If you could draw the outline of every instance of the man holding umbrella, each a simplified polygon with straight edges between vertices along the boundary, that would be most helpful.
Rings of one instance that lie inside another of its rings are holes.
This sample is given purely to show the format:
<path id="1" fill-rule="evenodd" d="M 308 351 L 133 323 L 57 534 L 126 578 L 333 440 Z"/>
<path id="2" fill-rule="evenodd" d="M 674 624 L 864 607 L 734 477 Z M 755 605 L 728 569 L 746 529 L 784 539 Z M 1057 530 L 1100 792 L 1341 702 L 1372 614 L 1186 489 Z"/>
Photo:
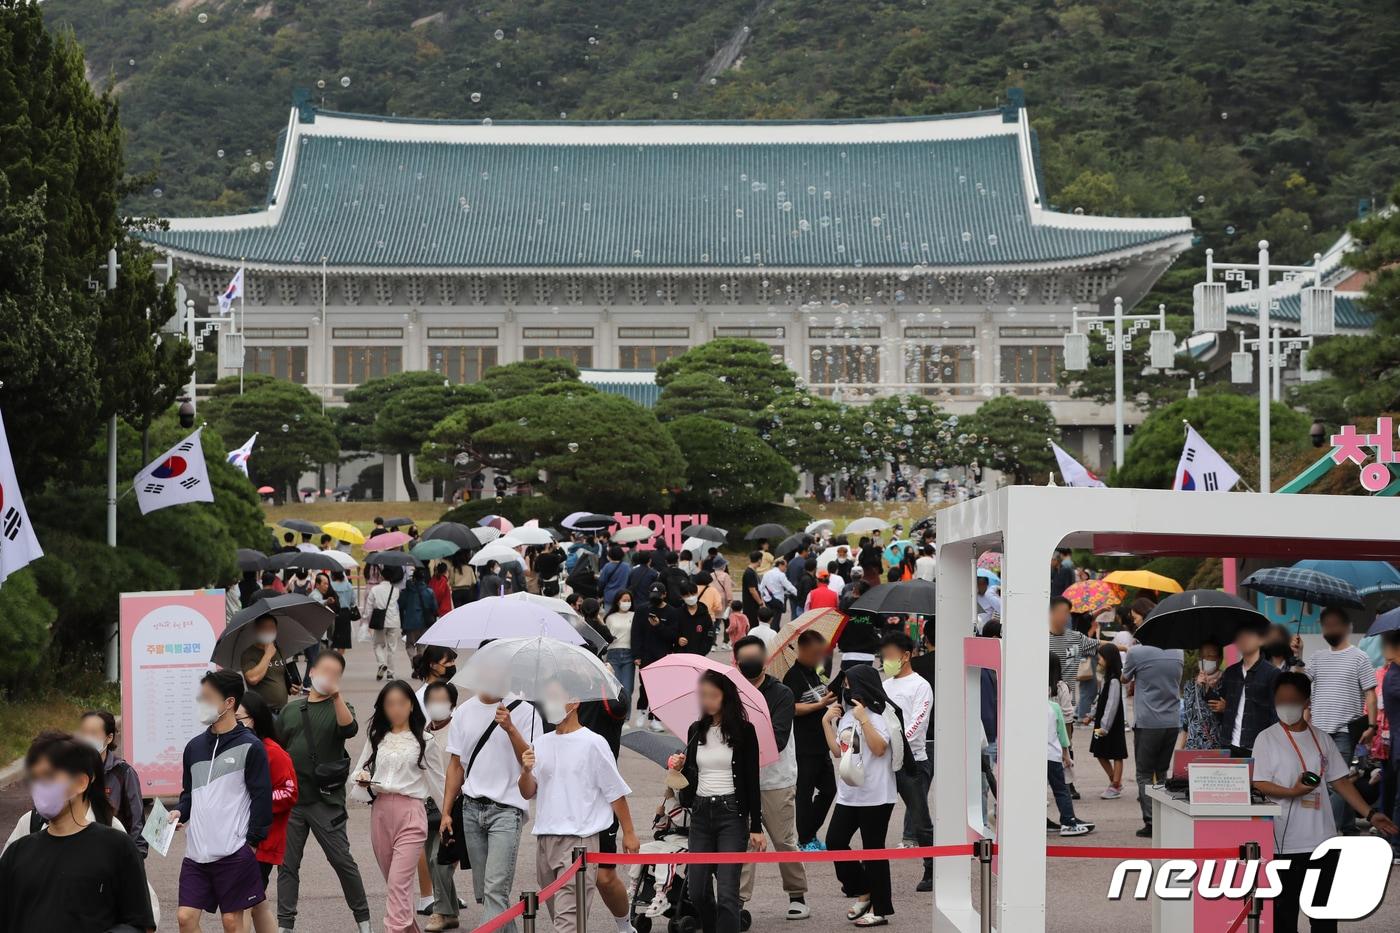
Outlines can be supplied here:
<path id="1" fill-rule="evenodd" d="M 265 701 L 274 716 L 286 705 L 289 696 L 300 693 L 300 686 L 291 681 L 284 656 L 277 644 L 278 630 L 277 618 L 268 613 L 259 618 L 254 624 L 256 642 L 244 649 L 240 656 L 239 666 L 248 687 Z"/>

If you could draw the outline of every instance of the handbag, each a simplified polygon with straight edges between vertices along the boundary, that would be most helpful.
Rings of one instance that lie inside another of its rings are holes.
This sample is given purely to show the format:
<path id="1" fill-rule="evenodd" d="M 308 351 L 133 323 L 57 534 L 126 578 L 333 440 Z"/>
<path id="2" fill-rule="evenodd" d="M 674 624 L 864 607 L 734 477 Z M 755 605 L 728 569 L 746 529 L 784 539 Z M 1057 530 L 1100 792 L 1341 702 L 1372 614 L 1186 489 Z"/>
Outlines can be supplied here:
<path id="1" fill-rule="evenodd" d="M 340 788 L 344 787 L 348 780 L 351 766 L 350 760 L 348 756 L 337 761 L 324 763 L 320 761 L 315 749 L 307 700 L 303 700 L 300 705 L 303 728 L 306 734 L 307 745 L 312 761 L 314 782 L 319 793 L 323 794 L 334 793 Z"/>
<path id="2" fill-rule="evenodd" d="M 387 612 L 387 608 L 373 608 L 371 612 L 368 624 L 369 630 L 383 630 L 385 627 L 385 623 Z"/>
<path id="3" fill-rule="evenodd" d="M 464 843 L 461 830 L 464 821 L 463 808 L 464 795 L 459 792 L 454 800 L 451 811 L 453 828 L 447 839 L 440 841 L 437 862 L 443 865 L 459 864 L 463 870 L 469 870 L 471 866 L 468 851 Z M 498 723 L 493 719 L 482 733 L 473 749 L 463 772 L 464 778 L 469 775 L 475 762 Z M 513 712 L 523 703 L 523 699 L 518 699 L 507 705 L 507 712 Z"/>
<path id="4" fill-rule="evenodd" d="M 1076 680 L 1079 682 L 1088 682 L 1094 680 L 1094 670 L 1089 657 L 1081 657 L 1078 663 L 1076 674 Z"/>
<path id="5" fill-rule="evenodd" d="M 842 753 L 837 770 L 839 778 L 849 786 L 858 787 L 863 785 L 865 776 L 860 746 L 861 736 L 859 729 L 853 729 L 850 743 Z"/>

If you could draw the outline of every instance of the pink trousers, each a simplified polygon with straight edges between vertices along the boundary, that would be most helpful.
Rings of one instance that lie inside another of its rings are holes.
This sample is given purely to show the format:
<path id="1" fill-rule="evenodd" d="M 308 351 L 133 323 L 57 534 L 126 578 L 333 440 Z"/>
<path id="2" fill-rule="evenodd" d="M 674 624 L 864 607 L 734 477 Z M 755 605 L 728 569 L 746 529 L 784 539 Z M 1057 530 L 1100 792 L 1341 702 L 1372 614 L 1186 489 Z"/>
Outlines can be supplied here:
<path id="1" fill-rule="evenodd" d="M 382 928 L 385 933 L 419 933 L 416 915 L 417 866 L 425 845 L 427 834 L 427 822 L 424 802 L 419 799 L 396 794 L 381 794 L 374 799 L 371 814 L 371 837 L 372 849 L 386 882 L 386 905 Z"/>

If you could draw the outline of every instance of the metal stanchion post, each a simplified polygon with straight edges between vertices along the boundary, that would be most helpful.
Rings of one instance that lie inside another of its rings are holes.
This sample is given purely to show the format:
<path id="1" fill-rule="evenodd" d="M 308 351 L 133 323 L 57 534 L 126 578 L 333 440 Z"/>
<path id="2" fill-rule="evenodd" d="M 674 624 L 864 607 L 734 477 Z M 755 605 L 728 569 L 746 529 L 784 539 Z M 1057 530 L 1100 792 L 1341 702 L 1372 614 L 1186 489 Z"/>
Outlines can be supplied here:
<path id="1" fill-rule="evenodd" d="M 1256 896 L 1258 882 L 1256 873 L 1254 885 L 1249 892 L 1247 903 L 1248 909 L 1246 924 L 1248 933 L 1259 933 L 1260 929 L 1263 903 L 1261 899 Z M 1247 863 L 1258 863 L 1262 858 L 1262 851 L 1259 842 L 1248 842 L 1241 845 L 1241 858 Z"/>
<path id="2" fill-rule="evenodd" d="M 582 862 L 574 880 L 576 920 L 576 929 L 580 931 L 587 931 L 587 915 L 586 895 L 587 887 L 586 860 L 587 850 L 581 846 L 576 846 L 573 850 L 573 857 L 576 862 Z"/>
<path id="3" fill-rule="evenodd" d="M 535 933 L 535 924 L 538 911 L 538 897 L 536 891 L 525 891 L 519 896 L 524 905 L 522 917 L 522 933 Z"/>
<path id="4" fill-rule="evenodd" d="M 980 933 L 991 933 L 993 908 L 992 901 L 992 875 L 993 841 L 989 838 L 982 838 L 973 842 L 973 853 L 979 865 Z"/>

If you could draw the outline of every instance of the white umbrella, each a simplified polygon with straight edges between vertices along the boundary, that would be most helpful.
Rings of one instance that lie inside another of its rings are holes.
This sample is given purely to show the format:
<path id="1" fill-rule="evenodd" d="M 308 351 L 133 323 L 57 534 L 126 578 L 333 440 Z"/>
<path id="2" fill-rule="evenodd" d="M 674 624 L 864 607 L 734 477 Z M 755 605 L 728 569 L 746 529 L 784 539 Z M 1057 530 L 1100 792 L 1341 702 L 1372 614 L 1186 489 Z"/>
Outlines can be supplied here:
<path id="1" fill-rule="evenodd" d="M 814 535 L 824 531 L 832 531 L 835 527 L 835 522 L 830 519 L 819 519 L 808 524 L 804 530 L 804 534 Z"/>
<path id="2" fill-rule="evenodd" d="M 550 684 L 557 681 L 563 687 L 568 700 L 581 702 L 600 699 L 618 699 L 622 687 L 603 660 L 584 648 L 543 637 L 517 638 L 494 641 L 474 652 L 452 680 L 454 684 L 479 694 L 504 697 L 515 693 L 531 701 L 544 700 Z"/>
<path id="3" fill-rule="evenodd" d="M 716 542 L 701 538 L 694 537 L 685 540 L 682 544 L 680 550 L 690 552 L 693 558 L 697 560 L 703 560 L 711 547 L 717 547 Z"/>
<path id="4" fill-rule="evenodd" d="M 515 529 L 497 538 L 491 543 L 497 546 L 508 547 L 513 549 L 526 546 L 526 542 L 516 537 Z"/>
<path id="5" fill-rule="evenodd" d="M 492 526 L 479 526 L 472 529 L 472 534 L 484 545 L 493 541 L 501 537 L 502 533 L 499 529 Z"/>
<path id="6" fill-rule="evenodd" d="M 844 533 L 848 535 L 887 530 L 890 526 L 888 522 L 877 517 L 866 516 L 855 520 L 846 526 Z"/>
<path id="7" fill-rule="evenodd" d="M 337 549 L 329 549 L 322 552 L 340 564 L 345 571 L 354 571 L 358 566 L 357 561 L 349 554 Z"/>
<path id="8" fill-rule="evenodd" d="M 576 620 L 583 623 L 583 617 L 578 613 L 564 600 L 528 592 L 516 592 L 502 598 L 508 601 L 514 601 L 532 604 L 559 615 L 567 620 Z"/>
<path id="9" fill-rule="evenodd" d="M 837 547 L 833 546 L 827 548 L 817 556 L 815 565 L 818 570 L 825 570 L 830 562 L 841 560 Z M 848 552 L 847 559 L 851 559 L 850 554 L 850 548 L 848 547 Z"/>
<path id="10" fill-rule="evenodd" d="M 524 562 L 520 554 L 508 547 L 494 542 L 478 551 L 470 558 L 469 562 L 472 566 L 481 567 L 485 566 L 489 561 L 493 560 L 503 564 L 513 562 L 524 564 Z"/>
<path id="11" fill-rule="evenodd" d="M 651 539 L 655 533 L 648 525 L 635 525 L 620 529 L 612 534 L 611 541 L 621 544 L 638 543 Z"/>
<path id="12" fill-rule="evenodd" d="M 486 597 L 454 609 L 437 620 L 419 639 L 420 644 L 437 645 L 459 650 L 477 648 L 483 641 L 538 636 L 576 645 L 583 645 L 586 641 L 562 616 L 546 608 L 527 602 L 500 597 Z"/>
<path id="13" fill-rule="evenodd" d="M 531 546 L 542 545 L 549 543 L 555 540 L 554 536 L 546 529 L 536 526 L 519 526 L 510 533 L 509 537 L 520 544 Z"/>

